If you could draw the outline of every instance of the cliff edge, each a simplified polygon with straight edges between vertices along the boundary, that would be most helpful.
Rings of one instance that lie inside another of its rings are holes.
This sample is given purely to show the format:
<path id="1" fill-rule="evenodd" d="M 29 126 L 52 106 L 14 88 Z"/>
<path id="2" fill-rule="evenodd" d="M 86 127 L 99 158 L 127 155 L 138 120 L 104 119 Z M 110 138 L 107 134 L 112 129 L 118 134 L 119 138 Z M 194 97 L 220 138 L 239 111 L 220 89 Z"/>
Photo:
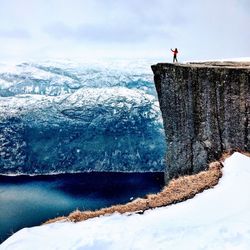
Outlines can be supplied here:
<path id="1" fill-rule="evenodd" d="M 250 62 L 202 62 L 198 63 L 177 64 L 165 63 L 160 63 L 151 67 L 154 73 L 154 79 L 164 123 L 167 144 L 166 165 L 166 181 L 177 176 L 187 174 L 196 173 L 207 168 L 209 162 L 219 159 L 223 152 L 230 149 L 238 149 L 246 151 L 250 151 L 250 105 Z"/>

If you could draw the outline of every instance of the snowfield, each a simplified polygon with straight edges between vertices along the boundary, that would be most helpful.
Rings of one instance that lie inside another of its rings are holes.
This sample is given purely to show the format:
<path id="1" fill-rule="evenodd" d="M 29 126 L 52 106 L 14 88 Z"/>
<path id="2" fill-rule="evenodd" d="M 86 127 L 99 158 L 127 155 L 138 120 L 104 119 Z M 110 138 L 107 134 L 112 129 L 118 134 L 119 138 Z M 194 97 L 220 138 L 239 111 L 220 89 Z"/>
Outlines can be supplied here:
<path id="1" fill-rule="evenodd" d="M 119 250 L 152 249 L 156 250 L 161 249 L 168 250 L 186 249 L 217 250 L 250 249 L 250 197 L 248 192 L 250 189 L 250 158 L 239 153 L 235 153 L 225 161 L 223 171 L 223 176 L 217 186 L 198 195 L 191 199 L 181 203 L 162 208 L 147 211 L 142 215 L 135 214 L 127 215 L 114 214 L 114 215 L 91 219 L 85 222 L 73 223 L 67 222 L 55 223 L 36 227 L 23 229 L 13 235 L 0 246 L 0 250 L 7 249 L 21 249 L 26 250 L 53 249 L 80 249 L 97 250 L 106 249 Z"/>

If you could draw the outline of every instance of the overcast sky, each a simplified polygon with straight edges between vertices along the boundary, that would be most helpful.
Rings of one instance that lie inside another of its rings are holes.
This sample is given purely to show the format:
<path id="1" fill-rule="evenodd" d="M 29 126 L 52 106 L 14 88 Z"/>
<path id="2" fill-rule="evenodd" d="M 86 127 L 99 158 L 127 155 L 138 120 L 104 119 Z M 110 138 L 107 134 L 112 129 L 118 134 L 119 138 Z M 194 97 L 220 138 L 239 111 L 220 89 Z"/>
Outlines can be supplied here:
<path id="1" fill-rule="evenodd" d="M 179 51 L 179 60 L 185 60 L 226 58 L 250 56 L 250 0 L 245 0 L 0 0 L 0 60 L 27 58 L 42 58 L 107 57 L 158 57 L 164 60 L 171 60 L 170 48 L 178 47 Z"/>

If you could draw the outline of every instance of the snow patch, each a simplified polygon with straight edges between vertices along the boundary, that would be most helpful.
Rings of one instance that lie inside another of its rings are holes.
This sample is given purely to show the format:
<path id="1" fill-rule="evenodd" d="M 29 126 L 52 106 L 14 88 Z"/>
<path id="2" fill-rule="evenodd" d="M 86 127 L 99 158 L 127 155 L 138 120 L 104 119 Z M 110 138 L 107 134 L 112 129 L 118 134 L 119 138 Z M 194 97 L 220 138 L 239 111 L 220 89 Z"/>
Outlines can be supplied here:
<path id="1" fill-rule="evenodd" d="M 235 58 L 219 59 L 215 59 L 199 60 L 192 60 L 192 62 L 250 62 L 250 57 L 241 57 L 239 58 Z M 184 63 L 188 63 L 191 61 L 184 61 Z"/>
<path id="2" fill-rule="evenodd" d="M 217 186 L 213 189 L 208 190 L 196 196 L 192 199 L 181 203 L 162 208 L 146 211 L 143 215 L 133 214 L 129 216 L 117 214 L 91 219 L 87 221 L 76 223 L 67 222 L 50 224 L 37 227 L 23 229 L 18 232 L 5 241 L 0 247 L 0 249 L 23 249 L 27 250 L 32 249 L 103 249 L 121 250 L 130 249 L 168 249 L 181 250 L 189 248 L 193 250 L 198 249 L 206 250 L 245 249 L 250 249 L 250 198 L 247 192 L 250 188 L 250 158 L 239 153 L 235 153 L 229 158 L 225 160 L 223 171 L 223 176 Z"/>

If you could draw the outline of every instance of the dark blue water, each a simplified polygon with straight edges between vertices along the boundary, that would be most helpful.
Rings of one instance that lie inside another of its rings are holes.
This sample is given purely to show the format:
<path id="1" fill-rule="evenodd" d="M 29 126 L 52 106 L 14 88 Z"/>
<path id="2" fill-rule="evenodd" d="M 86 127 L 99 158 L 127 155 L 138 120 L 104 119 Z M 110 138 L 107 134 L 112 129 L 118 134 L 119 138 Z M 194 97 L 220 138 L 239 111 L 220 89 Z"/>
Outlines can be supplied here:
<path id="1" fill-rule="evenodd" d="M 4 176 L 0 176 L 0 243 L 11 235 L 11 234 L 24 227 L 28 227 L 38 225 L 47 220 L 59 216 L 66 215 L 78 208 L 81 210 L 96 209 L 116 204 L 128 202 L 131 198 L 142 197 L 149 193 L 159 192 L 164 184 L 164 178 L 163 173 L 102 173 L 91 172 L 93 173 L 68 174 L 49 176 L 18 176 L 12 177 Z"/>

